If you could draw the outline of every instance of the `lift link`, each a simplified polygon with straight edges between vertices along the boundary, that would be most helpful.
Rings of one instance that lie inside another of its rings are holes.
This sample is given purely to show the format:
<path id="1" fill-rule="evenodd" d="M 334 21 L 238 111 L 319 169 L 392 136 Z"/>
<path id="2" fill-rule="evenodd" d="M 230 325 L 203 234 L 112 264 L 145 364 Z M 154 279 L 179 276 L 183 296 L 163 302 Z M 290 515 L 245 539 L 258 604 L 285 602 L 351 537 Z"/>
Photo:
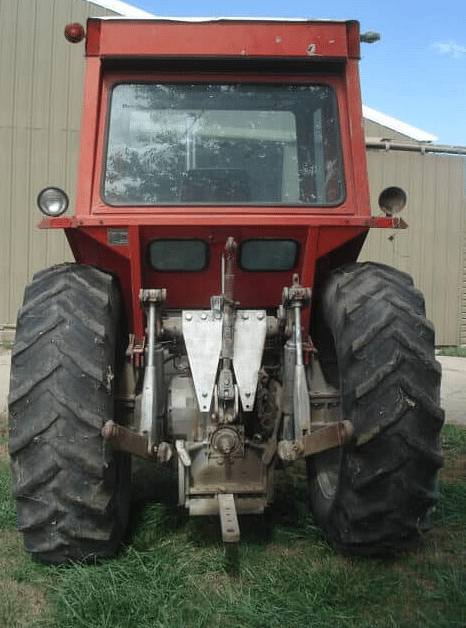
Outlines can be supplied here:
<path id="1" fill-rule="evenodd" d="M 113 449 L 126 452 L 139 458 L 155 461 L 161 463 L 168 463 L 172 456 L 172 449 L 168 443 L 163 442 L 156 446 L 149 447 L 148 438 L 146 434 L 139 434 L 125 427 L 115 423 L 110 420 L 105 423 L 102 429 L 101 433 L 105 443 Z"/>
<path id="2" fill-rule="evenodd" d="M 141 289 L 139 295 L 141 305 L 147 309 L 147 338 L 146 361 L 142 391 L 141 418 L 139 433 L 147 437 L 147 451 L 149 458 L 161 439 L 162 435 L 158 419 L 159 411 L 161 407 L 161 393 L 163 382 L 163 351 L 156 343 L 162 332 L 161 311 L 166 299 L 166 289 Z"/>
<path id="3" fill-rule="evenodd" d="M 311 431 L 311 417 L 309 393 L 303 361 L 303 346 L 301 328 L 301 309 L 305 307 L 309 304 L 311 296 L 311 290 L 300 285 L 298 274 L 293 274 L 293 285 L 289 288 L 284 288 L 282 299 L 282 307 L 290 312 L 292 311 L 294 316 L 294 340 L 296 355 L 296 362 L 294 370 L 293 395 L 293 404 L 294 434 L 297 439 Z"/>
<path id="4" fill-rule="evenodd" d="M 346 445 L 352 441 L 354 433 L 353 425 L 350 421 L 344 420 L 305 435 L 294 441 L 280 441 L 278 445 L 277 452 L 280 459 L 287 461 L 292 461 L 312 455 L 314 455 L 333 448 Z"/>
<path id="5" fill-rule="evenodd" d="M 226 268 L 224 272 L 222 262 L 222 292 L 223 312 L 222 345 L 220 359 L 221 364 L 216 387 L 216 393 L 218 401 L 218 406 L 215 410 L 220 422 L 230 423 L 234 422 L 238 414 L 237 401 L 238 393 L 233 370 L 234 346 L 235 320 L 234 282 L 235 256 L 237 245 L 233 237 L 229 237 L 225 245 L 226 263 Z"/>
<path id="6" fill-rule="evenodd" d="M 353 438 L 354 431 L 352 423 L 345 420 L 307 434 L 300 439 L 293 441 L 280 441 L 277 448 L 278 456 L 283 460 L 292 461 L 322 452 L 336 447 L 340 447 L 349 444 Z M 123 426 L 108 420 L 102 429 L 102 436 L 107 445 L 117 450 L 124 451 L 139 458 L 155 460 L 159 462 L 168 462 L 172 455 L 172 450 L 168 443 L 160 443 L 159 447 L 153 446 L 151 450 L 148 445 L 148 439 L 146 434 L 139 434 Z M 191 466 L 191 461 L 181 441 L 177 441 L 176 450 L 185 467 Z"/>

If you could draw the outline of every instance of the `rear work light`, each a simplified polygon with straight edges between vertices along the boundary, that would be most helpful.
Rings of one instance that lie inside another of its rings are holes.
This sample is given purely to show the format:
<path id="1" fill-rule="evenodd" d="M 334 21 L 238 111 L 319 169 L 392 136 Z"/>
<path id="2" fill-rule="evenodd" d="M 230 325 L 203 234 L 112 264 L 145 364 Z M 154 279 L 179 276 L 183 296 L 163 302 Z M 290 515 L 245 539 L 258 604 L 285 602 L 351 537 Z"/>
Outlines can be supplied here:
<path id="1" fill-rule="evenodd" d="M 393 186 L 383 190 L 380 195 L 378 201 L 380 207 L 387 216 L 391 216 L 402 211 L 406 204 L 407 200 L 407 196 L 403 189 Z"/>
<path id="2" fill-rule="evenodd" d="M 60 216 L 65 213 L 68 207 L 69 201 L 67 194 L 61 189 L 54 187 L 50 187 L 42 190 L 38 195 L 37 202 L 39 208 L 46 216 L 55 217 Z"/>

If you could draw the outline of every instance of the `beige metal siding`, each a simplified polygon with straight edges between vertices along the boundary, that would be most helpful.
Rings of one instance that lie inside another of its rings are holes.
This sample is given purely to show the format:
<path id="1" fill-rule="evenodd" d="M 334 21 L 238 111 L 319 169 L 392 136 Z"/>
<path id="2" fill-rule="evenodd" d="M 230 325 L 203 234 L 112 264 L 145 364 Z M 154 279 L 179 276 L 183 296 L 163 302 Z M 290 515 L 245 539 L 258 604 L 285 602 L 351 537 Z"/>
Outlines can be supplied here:
<path id="1" fill-rule="evenodd" d="M 461 309 L 459 325 L 460 326 L 459 337 L 460 338 L 459 343 L 462 346 L 466 346 L 466 232 L 464 232 L 462 238 L 462 272 L 460 289 L 461 293 Z"/>
<path id="2" fill-rule="evenodd" d="M 371 259 L 392 265 L 411 274 L 417 287 L 424 293 L 428 317 L 432 320 L 436 328 L 436 341 L 438 345 L 456 345 L 460 343 L 461 289 L 465 262 L 462 258 L 462 245 L 466 204 L 464 196 L 464 158 L 450 155 L 435 155 L 379 150 L 368 150 L 368 162 L 373 214 L 380 214 L 377 204 L 378 194 L 387 186 L 398 185 L 408 193 L 408 204 L 402 215 L 410 227 L 403 231 L 371 230 L 362 252 L 361 259 Z"/>
<path id="3" fill-rule="evenodd" d="M 407 136 L 392 129 L 390 129 L 380 124 L 364 118 L 364 129 L 366 138 L 377 138 L 388 139 L 393 141 L 413 143 L 413 140 Z"/>
<path id="4" fill-rule="evenodd" d="M 65 24 L 76 21 L 84 23 L 89 15 L 101 16 L 114 14 L 95 5 L 79 0 L 0 0 L 0 198 L 2 202 L 0 232 L 0 324 L 14 324 L 25 286 L 36 270 L 70 259 L 69 249 L 63 233 L 39 230 L 35 227 L 41 218 L 36 206 L 37 193 L 47 185 L 56 185 L 68 191 L 72 204 L 74 197 L 82 91 L 84 44 L 72 45 L 65 41 L 63 31 Z"/>
<path id="5" fill-rule="evenodd" d="M 38 192 L 46 185 L 59 185 L 69 193 L 73 211 L 82 92 L 84 43 L 72 46 L 63 37 L 63 27 L 72 20 L 84 23 L 89 15 L 112 15 L 110 11 L 81 0 L 0 0 L 0 325 L 14 324 L 25 286 L 36 270 L 70 259 L 69 249 L 62 232 L 37 230 L 36 226 L 41 217 L 35 203 Z M 406 189 L 410 199 L 404 215 L 410 226 L 406 232 L 372 231 L 363 250 L 363 258 L 383 261 L 411 273 L 417 286 L 425 293 L 428 313 L 436 326 L 438 344 L 466 344 L 466 259 L 464 158 L 459 157 L 378 150 L 367 152 L 374 214 L 378 213 L 377 200 L 379 192 L 388 185 L 400 185 Z M 406 136 L 365 119 L 365 136 L 389 138 L 398 141 L 411 141 Z"/>

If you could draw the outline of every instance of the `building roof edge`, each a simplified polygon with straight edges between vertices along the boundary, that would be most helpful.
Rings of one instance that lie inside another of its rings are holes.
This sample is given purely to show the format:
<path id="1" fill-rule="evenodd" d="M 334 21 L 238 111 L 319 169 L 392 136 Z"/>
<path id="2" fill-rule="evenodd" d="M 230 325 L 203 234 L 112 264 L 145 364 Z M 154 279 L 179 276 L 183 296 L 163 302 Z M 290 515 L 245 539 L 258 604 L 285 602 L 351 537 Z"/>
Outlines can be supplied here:
<path id="1" fill-rule="evenodd" d="M 385 114 L 377 111 L 363 104 L 363 116 L 367 119 L 407 136 L 412 139 L 422 142 L 432 142 L 439 139 L 433 135 Z M 87 3 L 96 5 L 100 7 L 114 12 L 123 17 L 134 18 L 153 18 L 160 17 L 137 8 L 130 4 L 121 0 L 81 0 Z M 187 21 L 195 19 L 198 20 L 201 18 L 180 18 Z M 203 20 L 214 20 L 220 18 L 202 18 Z M 168 17 L 165 19 L 177 19 Z"/>
<path id="2" fill-rule="evenodd" d="M 404 135 L 419 142 L 433 142 L 439 139 L 436 136 L 404 122 L 373 109 L 363 104 L 363 116 L 371 121 L 379 124 Z"/>
<path id="3" fill-rule="evenodd" d="M 81 0 L 89 4 L 93 4 L 105 9 L 112 11 L 124 17 L 133 18 L 151 18 L 156 17 L 150 13 L 137 8 L 130 4 L 121 0 Z"/>

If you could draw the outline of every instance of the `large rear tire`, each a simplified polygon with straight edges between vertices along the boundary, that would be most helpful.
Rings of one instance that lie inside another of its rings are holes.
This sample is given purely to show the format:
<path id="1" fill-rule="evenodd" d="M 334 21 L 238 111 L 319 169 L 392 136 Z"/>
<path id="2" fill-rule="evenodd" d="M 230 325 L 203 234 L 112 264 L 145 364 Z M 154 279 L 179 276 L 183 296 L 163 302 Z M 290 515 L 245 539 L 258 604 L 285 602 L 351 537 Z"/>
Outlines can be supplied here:
<path id="1" fill-rule="evenodd" d="M 26 290 L 23 305 L 19 312 L 12 358 L 9 404 L 12 482 L 18 517 L 18 527 L 22 531 L 26 550 L 42 562 L 53 563 L 106 557 L 116 553 L 124 535 L 127 523 L 130 493 L 130 462 L 128 456 L 109 450 L 103 443 L 101 428 L 107 420 L 114 418 L 113 381 L 120 342 L 118 337 L 120 306 L 119 290 L 111 276 L 94 268 L 78 264 L 64 264 L 37 273 Z"/>
<path id="2" fill-rule="evenodd" d="M 442 463 L 440 436 L 444 415 L 439 405 L 441 368 L 434 358 L 434 329 L 425 317 L 423 296 L 414 287 L 409 275 L 383 265 L 368 263 L 354 263 L 333 272 L 322 293 L 323 318 L 330 331 L 334 353 L 338 368 L 343 418 L 352 422 L 355 430 L 354 444 L 342 450 L 323 454 L 308 463 L 313 514 L 336 548 L 350 554 L 371 555 L 392 554 L 418 544 L 422 533 L 428 526 L 429 513 L 437 500 L 436 475 Z"/>

